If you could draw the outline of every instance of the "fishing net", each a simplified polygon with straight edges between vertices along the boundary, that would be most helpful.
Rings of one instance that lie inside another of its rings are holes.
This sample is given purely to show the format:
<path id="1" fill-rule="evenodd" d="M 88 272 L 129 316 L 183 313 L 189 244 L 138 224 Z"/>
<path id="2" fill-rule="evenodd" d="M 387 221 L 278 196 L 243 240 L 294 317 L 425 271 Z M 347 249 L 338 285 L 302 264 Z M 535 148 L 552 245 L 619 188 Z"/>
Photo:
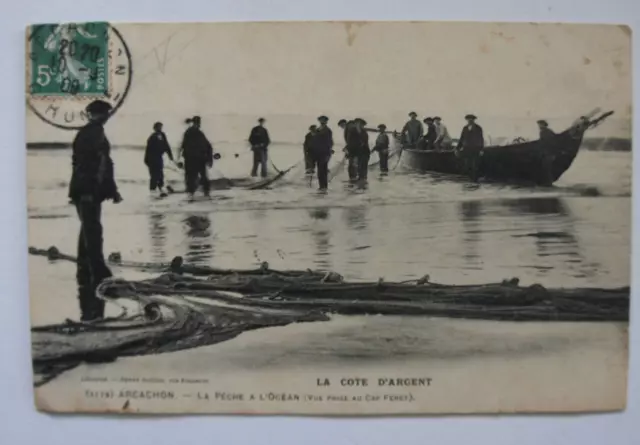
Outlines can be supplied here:
<path id="1" fill-rule="evenodd" d="M 97 297 L 121 308 L 121 315 L 89 323 L 67 320 L 63 323 L 32 328 L 33 365 L 36 385 L 43 384 L 65 371 L 85 362 L 109 362 L 123 356 L 154 354 L 204 346 L 231 339 L 245 331 L 294 323 L 328 321 L 332 314 L 355 315 L 395 315 L 444 317 L 512 321 L 629 321 L 629 288 L 604 289 L 596 288 L 566 289 L 548 289 L 540 285 L 520 286 L 516 278 L 497 283 L 458 286 L 432 283 L 427 276 L 417 280 L 401 282 L 347 282 L 338 273 L 307 270 L 278 271 L 270 269 L 267 263 L 255 270 L 227 270 L 184 264 L 180 256 L 169 263 L 124 262 L 118 254 L 111 254 L 108 261 L 119 266 L 141 269 L 154 274 L 152 278 L 135 281 L 113 278 L 104 281 L 97 289 Z M 47 256 L 51 260 L 76 260 L 73 256 L 60 253 L 55 247 L 46 250 L 30 248 L 30 254 Z"/>

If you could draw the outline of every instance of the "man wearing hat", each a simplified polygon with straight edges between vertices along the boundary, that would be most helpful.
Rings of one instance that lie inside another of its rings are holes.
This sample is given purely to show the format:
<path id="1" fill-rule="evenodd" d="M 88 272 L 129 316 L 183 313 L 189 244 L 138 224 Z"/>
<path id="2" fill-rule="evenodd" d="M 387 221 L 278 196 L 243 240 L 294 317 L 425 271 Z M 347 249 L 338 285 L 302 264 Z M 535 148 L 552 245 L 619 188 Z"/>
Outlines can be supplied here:
<path id="1" fill-rule="evenodd" d="M 305 165 L 305 169 L 307 174 L 313 174 L 315 168 L 314 161 L 312 156 L 313 144 L 313 140 L 316 134 L 317 126 L 315 125 L 311 125 L 308 132 L 305 137 L 303 148 Z"/>
<path id="2" fill-rule="evenodd" d="M 359 181 L 366 181 L 368 174 L 368 165 L 370 157 L 369 137 L 366 128 L 367 122 L 361 118 L 355 118 L 355 125 L 358 141 L 356 152 L 357 164 L 357 173 Z"/>
<path id="3" fill-rule="evenodd" d="M 312 140 L 313 140 L 311 154 L 312 160 L 317 169 L 319 188 L 322 192 L 328 189 L 328 163 L 333 152 L 333 138 L 331 129 L 327 125 L 328 117 L 324 116 L 319 116 L 318 120 L 320 124 L 315 133 Z"/>
<path id="4" fill-rule="evenodd" d="M 267 129 L 264 127 L 265 119 L 261 117 L 258 120 L 258 125 L 252 129 L 249 138 L 249 143 L 251 144 L 251 148 L 253 152 L 253 166 L 251 172 L 251 176 L 253 177 L 257 176 L 258 165 L 261 167 L 261 177 L 265 178 L 267 174 L 268 147 L 270 144 L 270 138 Z"/>
<path id="5" fill-rule="evenodd" d="M 203 188 L 204 195 L 209 197 L 210 187 L 207 168 L 213 165 L 214 158 L 212 145 L 201 129 L 201 120 L 200 116 L 195 116 L 185 121 L 191 124 L 189 128 L 185 131 L 180 151 L 184 158 L 185 182 L 189 200 L 192 200 L 199 183 Z"/>
<path id="6" fill-rule="evenodd" d="M 483 129 L 475 122 L 477 118 L 474 114 L 469 114 L 465 116 L 467 123 L 463 129 L 457 146 L 457 151 L 461 154 L 465 162 L 465 167 L 472 180 L 476 181 L 478 179 L 479 171 L 479 159 L 481 151 L 484 147 L 484 142 Z"/>
<path id="7" fill-rule="evenodd" d="M 451 145 L 452 141 L 447 128 L 442 122 L 441 117 L 437 116 L 434 119 L 434 124 L 436 128 L 436 132 L 437 136 L 434 144 L 436 149 L 449 149 Z"/>
<path id="8" fill-rule="evenodd" d="M 423 120 L 427 128 L 427 132 L 424 138 L 424 148 L 428 150 L 433 150 L 435 142 L 437 138 L 437 130 L 434 124 L 434 118 L 428 117 Z"/>
<path id="9" fill-rule="evenodd" d="M 110 157 L 110 144 L 104 132 L 104 125 L 110 117 L 112 106 L 105 101 L 95 100 L 85 108 L 90 121 L 79 130 L 73 141 L 72 166 L 72 174 L 69 187 L 69 198 L 76 208 L 81 225 L 78 245 L 76 277 L 82 322 L 104 318 L 104 301 L 97 298 L 95 292 L 97 287 L 104 279 L 113 276 L 105 261 L 103 251 L 103 230 L 101 222 L 101 206 L 103 201 L 108 200 L 118 203 L 122 200 L 115 183 L 113 163 Z"/>
<path id="10" fill-rule="evenodd" d="M 409 148 L 415 147 L 422 138 L 424 133 L 424 129 L 422 124 L 417 118 L 417 113 L 413 111 L 409 113 L 410 120 L 406 122 L 406 123 L 402 130 L 403 141 L 405 145 Z"/>
<path id="11" fill-rule="evenodd" d="M 539 129 L 539 136 L 541 140 L 551 140 L 555 138 L 556 134 L 553 130 L 549 128 L 548 123 L 546 120 L 538 120 L 537 122 Z"/>
<path id="12" fill-rule="evenodd" d="M 150 190 L 155 191 L 157 187 L 161 197 L 167 196 L 163 190 L 164 182 L 163 167 L 163 155 L 166 153 L 169 159 L 173 162 L 174 160 L 171 149 L 169 145 L 165 134 L 162 130 L 163 126 L 162 122 L 156 122 L 153 127 L 153 133 L 148 137 L 144 158 L 144 164 L 148 167 L 150 176 Z"/>
<path id="13" fill-rule="evenodd" d="M 390 143 L 388 135 L 386 133 L 386 124 L 380 124 L 377 128 L 379 129 L 379 133 L 376 139 L 374 147 L 371 152 L 377 151 L 379 156 L 379 164 L 381 173 L 384 175 L 388 173 L 389 144 Z"/>
<path id="14" fill-rule="evenodd" d="M 347 167 L 349 179 L 352 181 L 356 181 L 358 174 L 358 152 L 360 144 L 360 138 L 356 126 L 357 128 L 356 120 L 348 120 L 342 119 L 337 123 L 344 131 L 344 136 L 345 146 L 344 151 L 348 162 Z"/>

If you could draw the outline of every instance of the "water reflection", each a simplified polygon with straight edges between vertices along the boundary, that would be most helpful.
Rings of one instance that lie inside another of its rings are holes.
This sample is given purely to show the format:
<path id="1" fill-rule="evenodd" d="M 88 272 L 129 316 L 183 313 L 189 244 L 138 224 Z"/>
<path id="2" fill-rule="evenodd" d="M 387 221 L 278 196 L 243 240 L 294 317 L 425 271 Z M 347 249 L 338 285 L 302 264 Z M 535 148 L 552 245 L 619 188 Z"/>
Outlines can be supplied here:
<path id="1" fill-rule="evenodd" d="M 151 251 L 152 261 L 159 262 L 163 262 L 166 257 L 166 238 L 167 236 L 166 217 L 163 213 L 151 212 L 148 217 L 149 219 L 149 232 L 151 239 Z"/>
<path id="2" fill-rule="evenodd" d="M 369 255 L 371 255 L 372 241 L 369 226 L 370 223 L 369 218 L 370 207 L 366 206 L 347 207 L 343 211 L 343 218 L 347 228 L 346 233 L 347 238 L 346 243 L 346 261 L 351 265 L 357 265 L 368 264 L 370 261 Z"/>
<path id="3" fill-rule="evenodd" d="M 537 258 L 541 260 L 537 267 L 542 275 L 552 268 L 552 260 L 559 260 L 569 265 L 573 272 L 573 276 L 578 277 L 593 276 L 599 265 L 586 263 L 576 234 L 575 219 L 572 214 L 569 207 L 563 199 L 558 197 L 544 197 L 542 198 L 528 198 L 502 201 L 502 206 L 506 208 L 512 215 L 516 215 L 521 218 L 528 218 L 529 223 L 526 228 L 526 232 L 512 236 L 523 239 L 532 239 L 535 246 Z"/>
<path id="4" fill-rule="evenodd" d="M 332 270 L 331 253 L 332 248 L 331 239 L 331 229 L 329 221 L 330 211 L 328 207 L 322 207 L 309 210 L 309 216 L 314 222 L 310 231 L 314 246 L 313 264 L 320 270 Z"/>
<path id="5" fill-rule="evenodd" d="M 479 201 L 462 201 L 459 209 L 463 227 L 463 257 L 467 267 L 476 268 L 480 265 L 480 255 L 478 251 L 482 227 L 481 223 L 482 203 Z"/>
<path id="6" fill-rule="evenodd" d="M 210 263 L 213 256 L 213 247 L 211 243 L 211 221 L 208 215 L 204 214 L 193 214 L 187 216 L 184 221 L 186 231 L 188 252 L 185 255 L 187 262 L 192 264 L 207 265 Z"/>

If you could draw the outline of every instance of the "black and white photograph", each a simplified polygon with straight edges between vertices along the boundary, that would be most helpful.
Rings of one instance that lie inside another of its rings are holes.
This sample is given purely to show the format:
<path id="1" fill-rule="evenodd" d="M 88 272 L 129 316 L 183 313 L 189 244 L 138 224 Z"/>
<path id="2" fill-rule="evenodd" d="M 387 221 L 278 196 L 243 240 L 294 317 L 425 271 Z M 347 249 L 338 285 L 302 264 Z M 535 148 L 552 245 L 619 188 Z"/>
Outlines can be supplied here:
<path id="1" fill-rule="evenodd" d="M 356 22 L 119 23 L 103 22 L 30 24 L 25 35 L 26 128 L 30 327 L 35 405 L 39 411 L 68 413 L 369 415 L 586 412 L 623 410 L 627 402 L 631 243 L 632 160 L 631 31 L 628 26 L 599 24 L 384 21 Z"/>

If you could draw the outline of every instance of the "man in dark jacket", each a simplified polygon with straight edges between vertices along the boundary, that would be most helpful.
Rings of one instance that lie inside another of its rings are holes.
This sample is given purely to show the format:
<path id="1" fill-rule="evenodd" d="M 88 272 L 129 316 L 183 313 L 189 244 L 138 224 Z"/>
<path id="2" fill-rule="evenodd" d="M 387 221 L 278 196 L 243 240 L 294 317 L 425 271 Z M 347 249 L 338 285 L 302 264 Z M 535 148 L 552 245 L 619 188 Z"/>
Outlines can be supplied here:
<path id="1" fill-rule="evenodd" d="M 345 141 L 345 151 L 348 162 L 348 173 L 350 181 L 356 181 L 358 177 L 358 170 L 359 160 L 358 158 L 361 152 L 361 148 L 362 138 L 359 130 L 357 119 L 347 121 L 344 131 Z"/>
<path id="2" fill-rule="evenodd" d="M 264 127 L 265 119 L 260 117 L 258 120 L 259 125 L 255 126 L 251 131 L 249 139 L 253 153 L 253 166 L 251 172 L 252 177 L 258 176 L 257 175 L 258 166 L 260 165 L 261 169 L 261 177 L 267 177 L 268 146 L 270 145 L 270 138 L 267 129 Z"/>
<path id="3" fill-rule="evenodd" d="M 162 130 L 163 126 L 162 122 L 156 122 L 153 127 L 154 132 L 148 137 L 144 158 L 145 165 L 148 167 L 150 176 L 150 190 L 153 191 L 157 188 L 161 197 L 167 196 L 163 190 L 164 185 L 163 164 L 163 156 L 165 152 L 170 160 L 174 161 L 172 153 L 165 134 Z"/>
<path id="4" fill-rule="evenodd" d="M 556 133 L 550 129 L 546 120 L 538 120 L 537 123 L 539 127 L 539 134 L 540 140 L 546 142 L 542 145 L 542 149 L 540 152 L 540 157 L 539 161 L 542 168 L 539 169 L 542 175 L 539 179 L 539 183 L 550 186 L 553 182 L 553 164 L 558 152 L 558 142 L 556 138 Z"/>
<path id="5" fill-rule="evenodd" d="M 316 133 L 317 127 L 316 125 L 311 125 L 308 132 L 305 137 L 303 148 L 304 153 L 305 169 L 307 174 L 313 174 L 315 168 L 314 161 L 312 156 L 313 144 L 313 140 Z"/>
<path id="6" fill-rule="evenodd" d="M 386 126 L 387 125 L 383 124 L 378 125 L 379 133 L 376 139 L 374 147 L 371 152 L 378 151 L 380 171 L 384 175 L 388 173 L 389 144 L 390 144 L 388 135 L 386 133 Z"/>
<path id="7" fill-rule="evenodd" d="M 539 135 L 541 140 L 551 140 L 557 135 L 554 131 L 550 129 L 546 120 L 538 120 L 537 122 L 539 129 Z"/>
<path id="8" fill-rule="evenodd" d="M 181 146 L 181 150 L 184 160 L 185 179 L 187 192 L 191 201 L 199 183 L 203 188 L 205 196 L 209 196 L 210 186 L 207 169 L 212 167 L 214 158 L 212 145 L 200 128 L 201 124 L 201 120 L 200 116 L 194 116 L 193 118 L 187 119 L 187 123 L 191 124 L 184 134 Z"/>
<path id="9" fill-rule="evenodd" d="M 331 129 L 327 126 L 328 118 L 325 116 L 319 116 L 318 120 L 320 124 L 313 138 L 312 149 L 311 153 L 313 162 L 317 169 L 319 188 L 322 192 L 328 189 L 328 163 L 333 152 L 333 138 Z"/>
<path id="10" fill-rule="evenodd" d="M 479 158 L 484 147 L 484 137 L 482 127 L 475 123 L 477 118 L 474 114 L 469 114 L 464 117 L 467 121 L 467 125 L 463 128 L 457 147 L 458 152 L 460 153 L 465 162 L 465 167 L 472 180 L 477 181 L 479 174 Z"/>
<path id="11" fill-rule="evenodd" d="M 103 230 L 101 222 L 101 203 L 108 199 L 118 204 L 122 199 L 115 184 L 113 163 L 110 157 L 110 144 L 104 132 L 104 125 L 109 118 L 112 107 L 109 103 L 96 99 L 85 108 L 90 121 L 79 130 L 73 141 L 72 172 L 69 189 L 69 198 L 76 208 L 81 225 L 78 243 L 76 278 L 82 321 L 96 320 L 104 317 L 104 301 L 96 297 L 96 288 L 105 279 L 112 276 L 111 272 L 105 262 L 103 251 Z"/>
<path id="12" fill-rule="evenodd" d="M 424 137 L 424 149 L 429 150 L 434 150 L 435 142 L 437 138 L 437 129 L 434 123 L 434 118 L 428 117 L 423 120 L 427 128 L 427 132 Z"/>
<path id="13" fill-rule="evenodd" d="M 417 113 L 412 111 L 409 114 L 410 119 L 405 125 L 402 130 L 402 139 L 405 145 L 410 148 L 415 147 L 418 143 L 422 137 L 424 133 L 424 129 L 422 124 L 417 118 Z"/>
<path id="14" fill-rule="evenodd" d="M 357 156 L 358 178 L 361 181 L 366 181 L 368 174 L 368 165 L 370 157 L 370 150 L 368 133 L 365 128 L 367 122 L 361 118 L 357 118 L 355 121 L 359 144 L 357 150 Z"/>

